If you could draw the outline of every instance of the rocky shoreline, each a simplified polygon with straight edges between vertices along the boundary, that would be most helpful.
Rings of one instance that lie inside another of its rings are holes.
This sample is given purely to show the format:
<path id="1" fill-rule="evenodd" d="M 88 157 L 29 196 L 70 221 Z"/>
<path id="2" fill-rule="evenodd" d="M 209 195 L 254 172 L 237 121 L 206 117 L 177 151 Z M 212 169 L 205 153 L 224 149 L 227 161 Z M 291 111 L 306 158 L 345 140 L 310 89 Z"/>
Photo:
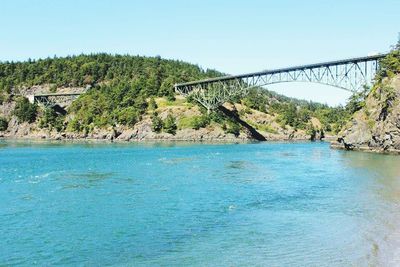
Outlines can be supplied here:
<path id="1" fill-rule="evenodd" d="M 6 139 L 39 140 L 78 140 L 83 141 L 87 140 L 133 142 L 148 141 L 189 141 L 200 142 L 204 141 L 219 142 L 241 142 L 256 141 L 252 137 L 250 133 L 245 130 L 241 131 L 238 136 L 226 132 L 218 125 L 211 125 L 204 128 L 196 129 L 187 128 L 183 129 L 178 129 L 175 134 L 163 132 L 157 133 L 152 130 L 152 123 L 150 118 L 145 118 L 133 127 L 120 126 L 116 127 L 111 127 L 104 129 L 96 128 L 87 133 L 69 132 L 58 132 L 55 130 L 51 130 L 39 128 L 35 123 L 18 123 L 17 119 L 12 119 L 6 132 L 0 132 L 0 138 Z M 292 129 L 288 129 L 278 133 L 261 132 L 267 141 L 303 141 L 310 140 L 310 136 L 303 131 L 296 131 Z M 328 136 L 324 139 L 332 140 L 333 137 Z M 317 140 L 322 139 L 321 136 L 317 136 Z"/>
<path id="2" fill-rule="evenodd" d="M 367 145 L 361 146 L 363 145 L 360 145 L 352 147 L 346 147 L 343 143 L 336 141 L 331 141 L 330 143 L 330 147 L 334 149 L 338 149 L 342 150 L 353 151 L 367 152 L 372 153 L 385 154 L 400 155 L 400 150 L 396 149 L 393 149 L 373 148 Z"/>
<path id="3" fill-rule="evenodd" d="M 226 131 L 220 124 L 214 123 L 198 129 L 194 129 L 190 127 L 178 128 L 175 134 L 168 133 L 163 131 L 159 132 L 154 132 L 152 126 L 152 119 L 151 114 L 144 115 L 141 120 L 131 127 L 122 125 L 111 126 L 106 128 L 94 128 L 86 132 L 71 132 L 64 130 L 58 133 L 55 129 L 41 128 L 37 121 L 32 123 L 24 122 L 19 122 L 17 118 L 10 112 L 13 110 L 13 103 L 9 104 L 4 103 L 0 108 L 3 114 L 10 118 L 6 132 L 0 132 L 0 137 L 8 139 L 25 139 L 48 140 L 94 140 L 117 141 L 187 141 L 238 142 L 255 141 L 254 136 L 248 128 L 242 127 L 239 135 L 235 135 Z M 266 141 L 285 141 L 310 140 L 311 136 L 304 130 L 296 130 L 289 126 L 283 127 L 276 123 L 271 115 L 266 114 L 253 110 L 251 114 L 245 114 L 244 118 L 246 121 L 255 123 L 259 125 L 271 125 L 271 132 L 257 130 L 258 132 Z M 159 117 L 164 120 L 170 114 L 174 114 L 177 120 L 178 125 L 181 118 L 189 118 L 202 115 L 197 106 L 188 107 L 184 104 L 179 106 L 167 106 L 158 108 Z M 234 108 L 239 110 L 243 110 L 243 106 L 237 104 Z M 313 138 L 322 139 L 319 131 Z M 320 127 L 319 122 L 314 120 L 315 124 Z"/>
<path id="4" fill-rule="evenodd" d="M 355 150 L 382 153 L 395 154 L 400 154 L 400 74 L 390 79 L 384 79 L 381 84 L 371 91 L 365 101 L 365 105 L 358 111 L 354 114 L 352 119 L 344 129 L 339 134 L 337 141 L 332 143 L 332 147 L 350 150 Z"/>
<path id="5" fill-rule="evenodd" d="M 99 130 L 89 133 L 74 133 L 66 132 L 60 133 L 53 131 L 49 131 L 37 130 L 26 132 L 17 131 L 16 133 L 10 132 L 0 133 L 0 138 L 8 140 L 48 140 L 71 141 L 97 141 L 120 142 L 162 141 L 180 141 L 201 142 L 205 141 L 216 142 L 242 142 L 257 141 L 254 139 L 249 137 L 246 133 L 242 133 L 238 136 L 229 133 L 225 133 L 222 129 L 208 129 L 206 128 L 197 130 L 191 129 L 184 129 L 179 131 L 174 135 L 166 133 L 155 133 L 151 131 L 143 131 L 134 128 L 132 129 L 125 129 Z M 283 135 L 271 134 L 265 135 L 267 141 L 310 141 L 310 137 L 301 133 L 290 133 L 284 136 Z"/>

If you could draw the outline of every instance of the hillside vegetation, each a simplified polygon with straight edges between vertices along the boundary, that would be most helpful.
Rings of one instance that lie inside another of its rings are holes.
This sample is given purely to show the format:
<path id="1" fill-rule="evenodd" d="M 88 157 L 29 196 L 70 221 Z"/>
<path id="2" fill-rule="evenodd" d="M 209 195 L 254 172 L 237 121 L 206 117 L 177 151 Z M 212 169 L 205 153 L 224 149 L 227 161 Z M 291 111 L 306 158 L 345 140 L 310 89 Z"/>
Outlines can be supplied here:
<path id="1" fill-rule="evenodd" d="M 6 136 L 30 136 L 95 137 L 101 132 L 103 137 L 114 138 L 133 132 L 131 138 L 168 138 L 175 136 L 180 139 L 185 139 L 185 135 L 191 135 L 190 139 L 203 139 L 213 134 L 215 138 L 237 137 L 248 138 L 245 128 L 238 121 L 218 110 L 208 114 L 196 103 L 176 95 L 173 89 L 175 83 L 220 76 L 224 74 L 214 70 L 204 70 L 198 66 L 179 61 L 162 59 L 158 57 L 146 57 L 125 55 L 94 54 L 59 58 L 51 58 L 21 62 L 0 62 L 0 131 L 5 132 Z M 353 112 L 354 106 L 359 104 L 359 100 L 351 101 L 349 106 L 332 108 L 322 104 L 288 98 L 263 89 L 255 88 L 246 96 L 225 105 L 248 125 L 259 131 L 269 139 L 301 139 L 314 138 L 327 133 L 334 134 L 338 132 Z M 30 104 L 24 96 L 30 93 L 68 91 L 76 88 L 87 91 L 71 104 L 65 107 L 66 113 Z M 193 132 L 201 132 L 200 138 Z"/>

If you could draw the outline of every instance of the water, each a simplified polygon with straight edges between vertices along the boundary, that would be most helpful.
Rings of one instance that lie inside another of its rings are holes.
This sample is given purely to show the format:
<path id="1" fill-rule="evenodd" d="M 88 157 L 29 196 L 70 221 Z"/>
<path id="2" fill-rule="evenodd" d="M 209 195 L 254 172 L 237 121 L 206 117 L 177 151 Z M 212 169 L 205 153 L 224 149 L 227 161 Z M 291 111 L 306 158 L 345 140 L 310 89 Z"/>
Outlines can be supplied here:
<path id="1" fill-rule="evenodd" d="M 331 150 L 327 143 L 196 144 L 96 144 L 34 143 L 2 141 L 0 147 L 0 265 L 39 266 L 59 265 L 82 266 L 296 266 L 395 266 L 399 264 L 398 251 L 400 237 L 398 226 L 400 195 L 400 157 Z"/>

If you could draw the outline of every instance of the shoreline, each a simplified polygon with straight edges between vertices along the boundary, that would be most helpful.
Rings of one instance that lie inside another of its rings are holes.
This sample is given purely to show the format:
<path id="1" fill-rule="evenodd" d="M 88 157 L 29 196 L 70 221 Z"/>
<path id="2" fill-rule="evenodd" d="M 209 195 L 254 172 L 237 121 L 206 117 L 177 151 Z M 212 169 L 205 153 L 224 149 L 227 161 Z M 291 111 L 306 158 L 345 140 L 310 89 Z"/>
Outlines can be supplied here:
<path id="1" fill-rule="evenodd" d="M 367 146 L 355 146 L 350 149 L 347 149 L 343 144 L 336 142 L 338 141 L 332 141 L 334 142 L 330 142 L 330 146 L 332 149 L 336 149 L 340 150 L 349 151 L 362 152 L 379 154 L 388 155 L 400 155 L 400 150 L 392 149 L 385 150 L 383 149 L 375 148 Z"/>
<path id="2" fill-rule="evenodd" d="M 128 140 L 115 138 L 114 139 L 104 138 L 45 138 L 36 136 L 10 137 L 12 136 L 0 136 L 0 141 L 13 142 L 23 142 L 46 143 L 48 142 L 53 143 L 71 143 L 114 144 L 154 144 L 158 143 L 163 144 L 179 143 L 202 144 L 246 144 L 269 143 L 303 143 L 322 142 L 329 143 L 330 148 L 345 151 L 362 152 L 385 155 L 400 155 L 400 150 L 384 150 L 376 149 L 366 146 L 353 147 L 352 149 L 347 149 L 340 143 L 336 142 L 336 137 L 330 136 L 319 140 L 301 139 L 290 139 L 286 138 L 278 139 L 271 139 L 262 141 L 246 138 L 203 138 L 199 139 L 165 138 L 149 138 L 135 139 L 133 138 Z"/>
<path id="3" fill-rule="evenodd" d="M 153 143 L 178 143 L 219 144 L 231 144 L 266 143 L 301 143 L 324 142 L 328 143 L 331 141 L 324 139 L 320 140 L 298 139 L 273 139 L 262 141 L 251 139 L 244 139 L 240 138 L 234 139 L 171 139 L 155 139 L 157 138 L 135 139 L 126 140 L 120 139 L 109 139 L 87 138 L 47 138 L 25 137 L 0 137 L 0 141 L 23 142 L 41 142 L 64 143 L 100 143 L 109 144 L 113 143 L 118 144 L 130 144 Z"/>

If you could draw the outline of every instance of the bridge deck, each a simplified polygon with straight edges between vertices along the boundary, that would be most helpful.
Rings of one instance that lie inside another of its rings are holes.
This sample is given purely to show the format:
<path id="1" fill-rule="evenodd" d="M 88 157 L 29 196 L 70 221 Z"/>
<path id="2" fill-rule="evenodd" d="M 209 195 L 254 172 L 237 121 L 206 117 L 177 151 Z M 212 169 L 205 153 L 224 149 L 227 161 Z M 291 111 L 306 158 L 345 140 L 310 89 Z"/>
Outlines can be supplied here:
<path id="1" fill-rule="evenodd" d="M 37 97 L 41 97 L 58 96 L 74 96 L 83 94 L 85 92 L 81 92 L 79 93 L 51 93 L 39 94 L 35 94 L 32 96 Z"/>
<path id="2" fill-rule="evenodd" d="M 280 73 L 300 70 L 316 68 L 323 67 L 327 67 L 351 63 L 356 63 L 374 60 L 378 60 L 386 56 L 386 54 L 378 54 L 378 55 L 363 57 L 354 58 L 325 62 L 306 65 L 302 65 L 298 66 L 283 68 L 271 70 L 266 70 L 258 72 L 236 75 L 231 75 L 214 78 L 205 79 L 196 81 L 189 82 L 177 84 L 176 83 L 175 87 L 186 86 L 197 85 L 215 82 L 222 81 L 247 78 L 255 76 L 259 76 L 263 75 Z"/>

